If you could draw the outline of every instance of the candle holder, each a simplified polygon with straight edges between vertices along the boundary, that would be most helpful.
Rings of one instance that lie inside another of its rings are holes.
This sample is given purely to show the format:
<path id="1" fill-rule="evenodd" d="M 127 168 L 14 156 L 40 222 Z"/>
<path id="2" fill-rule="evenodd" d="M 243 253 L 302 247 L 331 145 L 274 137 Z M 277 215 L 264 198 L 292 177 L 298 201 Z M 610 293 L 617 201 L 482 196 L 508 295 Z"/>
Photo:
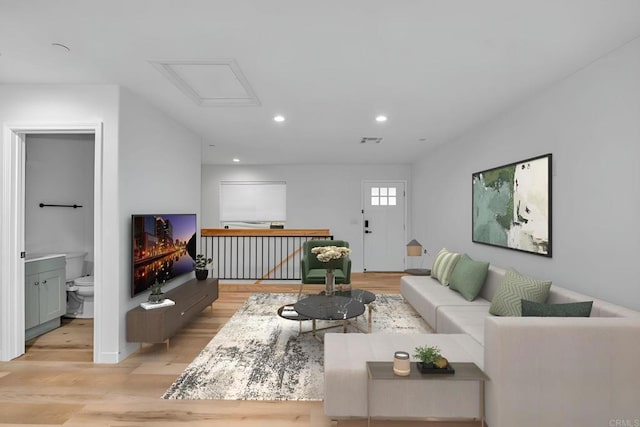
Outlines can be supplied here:
<path id="1" fill-rule="evenodd" d="M 394 354 L 393 367 L 393 371 L 395 375 L 402 376 L 408 376 L 410 373 L 410 357 L 408 352 L 402 351 L 396 351 Z"/>

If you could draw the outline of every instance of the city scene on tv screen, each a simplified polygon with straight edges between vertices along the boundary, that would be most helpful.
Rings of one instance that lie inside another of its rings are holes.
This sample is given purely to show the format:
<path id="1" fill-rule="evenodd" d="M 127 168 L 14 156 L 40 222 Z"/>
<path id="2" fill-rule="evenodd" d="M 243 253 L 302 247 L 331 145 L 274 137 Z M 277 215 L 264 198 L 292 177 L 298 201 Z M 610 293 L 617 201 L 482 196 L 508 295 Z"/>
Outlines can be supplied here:
<path id="1" fill-rule="evenodd" d="M 172 215 L 136 215 L 132 216 L 133 226 L 133 272 L 132 297 L 146 290 L 157 280 L 162 283 L 181 275 L 193 271 L 196 245 L 196 214 L 174 214 Z"/>

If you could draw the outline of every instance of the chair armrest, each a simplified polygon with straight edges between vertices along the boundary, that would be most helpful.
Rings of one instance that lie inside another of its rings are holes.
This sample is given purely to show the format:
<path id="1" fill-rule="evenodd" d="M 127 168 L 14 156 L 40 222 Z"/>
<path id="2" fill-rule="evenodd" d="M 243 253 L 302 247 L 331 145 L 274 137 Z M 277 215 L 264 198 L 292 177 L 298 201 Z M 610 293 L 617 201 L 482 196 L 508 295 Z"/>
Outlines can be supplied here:
<path id="1" fill-rule="evenodd" d="M 306 255 L 301 258 L 301 269 L 302 283 L 306 283 L 307 281 L 307 277 L 309 269 L 307 257 Z"/>
<path id="2" fill-rule="evenodd" d="M 350 277 L 352 263 L 351 259 L 349 257 L 345 257 L 343 260 L 341 268 L 344 274 L 345 278 L 345 284 L 351 284 Z"/>

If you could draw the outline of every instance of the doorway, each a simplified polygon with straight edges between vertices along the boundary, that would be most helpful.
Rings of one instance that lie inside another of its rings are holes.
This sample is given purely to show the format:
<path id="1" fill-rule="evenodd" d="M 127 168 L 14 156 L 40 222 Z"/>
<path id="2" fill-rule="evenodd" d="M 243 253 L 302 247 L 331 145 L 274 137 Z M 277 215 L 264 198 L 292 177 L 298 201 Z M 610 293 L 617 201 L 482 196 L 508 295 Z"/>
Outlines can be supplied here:
<path id="1" fill-rule="evenodd" d="M 93 276 L 93 237 L 94 147 L 94 134 L 56 134 L 25 134 L 25 233 L 26 271 L 34 270 L 35 265 L 28 260 L 55 254 L 66 255 L 66 264 L 59 286 L 51 286 L 51 280 L 42 282 L 27 273 L 25 283 L 26 339 L 24 360 L 39 360 L 43 358 L 54 361 L 91 361 L 93 346 L 93 286 L 83 288 L 83 296 L 79 295 L 75 281 L 82 276 Z M 49 306 L 51 312 L 44 316 L 36 310 L 44 306 Z M 52 294 L 43 299 L 43 292 Z M 42 322 L 50 319 L 49 323 Z"/>
<path id="2" fill-rule="evenodd" d="M 92 124 L 5 126 L 3 144 L 3 198 L 5 202 L 2 206 L 2 255 L 0 274 L 0 310 L 2 314 L 0 325 L 0 360 L 8 361 L 25 353 L 25 258 L 26 254 L 25 235 L 25 181 L 26 159 L 26 140 L 29 135 L 56 134 L 82 134 L 89 135 L 89 140 L 93 142 L 94 157 L 93 162 L 93 247 L 95 287 L 95 305 L 99 308 L 100 296 L 102 247 L 102 236 L 100 224 L 100 214 L 102 209 L 102 123 Z M 94 327 L 93 336 L 93 360 L 95 361 L 99 352 L 97 333 L 98 328 Z M 94 325 L 99 323 L 100 309 L 95 312 Z"/>
<path id="3" fill-rule="evenodd" d="M 363 271 L 375 271 L 384 272 L 403 271 L 405 268 L 404 261 L 406 238 L 406 181 L 363 181 L 362 189 L 363 239 Z"/>

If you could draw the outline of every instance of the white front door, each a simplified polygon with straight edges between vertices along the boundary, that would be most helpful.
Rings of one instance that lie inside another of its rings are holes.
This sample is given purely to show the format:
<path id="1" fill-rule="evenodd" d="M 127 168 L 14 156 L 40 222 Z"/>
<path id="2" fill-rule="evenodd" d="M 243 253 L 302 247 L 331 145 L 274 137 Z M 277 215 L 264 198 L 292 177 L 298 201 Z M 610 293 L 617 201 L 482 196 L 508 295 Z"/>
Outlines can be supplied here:
<path id="1" fill-rule="evenodd" d="M 363 181 L 363 222 L 364 256 L 363 263 L 364 271 L 403 271 L 406 248 L 405 213 L 406 207 L 405 188 L 407 184 L 403 181 Z"/>

